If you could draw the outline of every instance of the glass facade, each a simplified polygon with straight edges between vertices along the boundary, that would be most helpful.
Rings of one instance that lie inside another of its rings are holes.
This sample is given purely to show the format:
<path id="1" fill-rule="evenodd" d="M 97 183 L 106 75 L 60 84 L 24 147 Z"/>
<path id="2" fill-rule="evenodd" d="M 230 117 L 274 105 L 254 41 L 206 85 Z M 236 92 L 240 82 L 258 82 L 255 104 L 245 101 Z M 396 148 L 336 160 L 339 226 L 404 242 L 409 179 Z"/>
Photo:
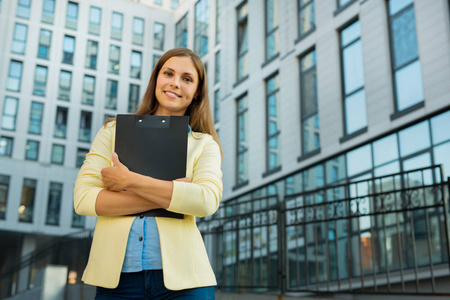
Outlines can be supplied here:
<path id="1" fill-rule="evenodd" d="M 68 35 L 64 36 L 63 47 L 63 57 L 62 62 L 67 64 L 71 64 L 72 66 L 73 62 L 75 49 L 75 38 L 71 36 L 66 36 Z"/>
<path id="2" fill-rule="evenodd" d="M 92 112 L 86 111 L 82 111 L 81 113 L 78 140 L 82 142 L 85 142 L 89 143 L 91 142 L 91 138 L 92 118 Z"/>
<path id="3" fill-rule="evenodd" d="M 194 50 L 200 57 L 208 53 L 209 33 L 209 22 L 210 24 L 209 15 L 209 0 L 199 0 L 195 5 L 195 16 L 194 39 Z"/>
<path id="4" fill-rule="evenodd" d="M 91 105 L 91 107 L 94 103 L 95 93 L 95 77 L 87 75 L 84 75 L 83 82 L 83 87 L 82 104 Z"/>
<path id="5" fill-rule="evenodd" d="M 118 84 L 118 81 L 110 79 L 108 79 L 107 82 L 106 96 L 105 107 L 106 109 L 110 109 L 115 110 L 117 105 Z"/>
<path id="6" fill-rule="evenodd" d="M 18 0 L 17 7 L 16 16 L 20 18 L 29 19 L 30 13 L 31 0 Z"/>
<path id="7" fill-rule="evenodd" d="M 278 25 L 278 0 L 265 0 L 266 16 L 266 24 L 265 28 L 266 32 L 266 60 L 269 60 L 278 55 L 279 51 Z"/>
<path id="8" fill-rule="evenodd" d="M 276 74 L 270 78 L 266 82 L 266 168 L 268 172 L 277 170 L 280 166 L 280 143 L 279 139 L 280 137 L 279 114 L 279 95 L 279 83 L 278 74 Z"/>
<path id="9" fill-rule="evenodd" d="M 66 19 L 65 27 L 69 29 L 77 30 L 78 12 L 78 4 L 74 2 L 68 2 L 67 6 Z"/>
<path id="10" fill-rule="evenodd" d="M 61 138 L 66 139 L 68 120 L 68 108 L 66 107 L 57 107 L 55 122 L 54 133 L 54 137 L 59 138 Z"/>
<path id="11" fill-rule="evenodd" d="M 64 163 L 65 150 L 65 146 L 63 145 L 58 144 L 54 144 L 52 145 L 51 162 L 52 164 L 56 164 L 63 165 Z"/>
<path id="12" fill-rule="evenodd" d="M 136 17 L 134 17 L 133 20 L 133 33 L 132 40 L 133 44 L 138 45 L 143 45 L 144 35 L 144 19 Z"/>
<path id="13" fill-rule="evenodd" d="M 238 52 L 237 68 L 238 72 L 237 73 L 237 80 L 243 80 L 248 74 L 248 15 L 248 11 L 247 2 L 245 2 L 239 6 L 238 11 L 238 32 L 237 41 L 238 49 L 237 54 Z"/>
<path id="14" fill-rule="evenodd" d="M 345 122 L 345 136 L 359 131 L 367 127 L 367 117 L 365 100 L 364 81 L 364 74 L 362 50 L 360 26 L 360 22 L 356 21 L 342 30 L 341 35 L 341 52 L 343 89 Z"/>
<path id="15" fill-rule="evenodd" d="M 28 160 L 37 161 L 39 156 L 39 145 L 40 145 L 39 141 L 29 140 L 28 139 L 25 148 L 25 159 Z"/>
<path id="16" fill-rule="evenodd" d="M 130 77 L 133 78 L 139 79 L 141 78 L 142 58 L 142 53 L 137 51 L 132 51 L 131 53 L 130 72 Z"/>
<path id="17" fill-rule="evenodd" d="M 14 139 L 11 137 L 4 136 L 0 136 L 0 156 L 7 157 L 12 157 Z"/>
<path id="18" fill-rule="evenodd" d="M 110 45 L 109 53 L 108 72 L 111 73 L 115 74 L 119 74 L 120 68 L 120 47 L 115 45 Z"/>
<path id="19" fill-rule="evenodd" d="M 47 77 L 48 71 L 47 67 L 37 65 L 35 71 L 34 83 L 33 90 L 33 95 L 41 96 L 45 96 L 46 94 Z"/>
<path id="20" fill-rule="evenodd" d="M 128 110 L 127 108 L 128 113 L 134 113 L 137 109 L 139 104 L 140 98 L 140 86 L 136 84 L 130 84 L 129 89 L 129 93 Z"/>
<path id="21" fill-rule="evenodd" d="M 54 20 L 55 8 L 55 0 L 44 0 L 43 3 L 43 7 L 41 21 L 44 23 L 53 24 Z"/>
<path id="22" fill-rule="evenodd" d="M 394 87 L 396 101 L 395 106 L 396 111 L 399 112 L 423 103 L 424 99 L 421 70 L 417 41 L 414 4 L 412 0 L 396 1 L 390 0 L 388 6 L 389 10 L 390 30 L 392 55 L 392 66 L 395 86 Z"/>
<path id="23" fill-rule="evenodd" d="M 320 149 L 320 140 L 319 136 L 320 134 L 318 108 L 317 93 L 316 55 L 314 49 L 300 59 L 300 77 L 301 97 L 302 141 L 302 154 L 304 155 L 315 152 Z"/>
<path id="24" fill-rule="evenodd" d="M 7 81 L 6 88 L 7 90 L 12 91 L 18 92 L 20 91 L 22 75 L 22 71 L 23 63 L 19 61 L 12 60 L 10 63 L 9 69 L 9 73 Z"/>
<path id="25" fill-rule="evenodd" d="M 188 13 L 187 13 L 176 23 L 175 28 L 175 47 L 178 47 L 187 48 L 188 42 Z"/>

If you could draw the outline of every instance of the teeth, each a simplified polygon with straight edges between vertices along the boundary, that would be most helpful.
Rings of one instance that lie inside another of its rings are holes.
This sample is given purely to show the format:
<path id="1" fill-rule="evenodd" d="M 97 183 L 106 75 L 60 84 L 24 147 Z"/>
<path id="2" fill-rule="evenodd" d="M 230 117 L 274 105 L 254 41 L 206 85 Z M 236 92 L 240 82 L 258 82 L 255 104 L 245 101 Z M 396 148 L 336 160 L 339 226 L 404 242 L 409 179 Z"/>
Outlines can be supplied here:
<path id="1" fill-rule="evenodd" d="M 171 95 L 175 97 L 177 97 L 179 96 L 175 94 L 170 92 L 166 92 L 166 94 Z"/>

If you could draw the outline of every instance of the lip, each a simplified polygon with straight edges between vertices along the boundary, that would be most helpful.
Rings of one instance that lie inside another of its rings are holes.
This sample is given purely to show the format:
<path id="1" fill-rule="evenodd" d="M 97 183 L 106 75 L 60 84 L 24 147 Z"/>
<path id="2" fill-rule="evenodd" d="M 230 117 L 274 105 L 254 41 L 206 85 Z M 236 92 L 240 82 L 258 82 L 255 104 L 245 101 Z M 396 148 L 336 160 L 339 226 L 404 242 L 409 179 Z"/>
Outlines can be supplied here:
<path id="1" fill-rule="evenodd" d="M 165 90 L 164 92 L 168 97 L 173 98 L 179 98 L 182 96 L 177 93 L 173 91 L 169 90 Z"/>

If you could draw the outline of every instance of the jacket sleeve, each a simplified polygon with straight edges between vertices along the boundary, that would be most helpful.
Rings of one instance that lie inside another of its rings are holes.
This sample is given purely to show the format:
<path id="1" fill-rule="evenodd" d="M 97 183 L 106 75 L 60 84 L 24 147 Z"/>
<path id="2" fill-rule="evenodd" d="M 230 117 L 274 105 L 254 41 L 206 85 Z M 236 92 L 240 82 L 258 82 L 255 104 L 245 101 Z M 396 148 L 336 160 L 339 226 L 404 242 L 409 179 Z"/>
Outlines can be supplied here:
<path id="1" fill-rule="evenodd" d="M 193 166 L 192 183 L 177 181 L 173 181 L 173 191 L 170 205 L 168 209 L 170 211 L 201 217 L 211 215 L 217 211 L 222 195 L 223 189 L 221 165 L 221 156 L 218 144 L 208 135 L 202 148 L 200 156 Z"/>
<path id="2" fill-rule="evenodd" d="M 78 174 L 74 188 L 74 208 L 76 213 L 80 215 L 97 216 L 95 206 L 98 193 L 104 188 L 102 180 L 101 171 L 103 168 L 111 166 L 112 164 L 111 158 L 113 146 L 113 130 L 111 122 L 99 130 L 91 146 L 90 152 L 86 156 L 86 158 Z"/>

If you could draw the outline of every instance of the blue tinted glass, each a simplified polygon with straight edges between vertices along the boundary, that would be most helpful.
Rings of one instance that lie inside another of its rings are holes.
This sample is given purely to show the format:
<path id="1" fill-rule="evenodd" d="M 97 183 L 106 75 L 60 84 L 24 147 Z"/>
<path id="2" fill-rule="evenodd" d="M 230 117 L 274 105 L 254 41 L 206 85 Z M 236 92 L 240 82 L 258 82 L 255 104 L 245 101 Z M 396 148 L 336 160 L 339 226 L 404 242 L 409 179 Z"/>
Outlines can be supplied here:
<path id="1" fill-rule="evenodd" d="M 370 145 L 366 145 L 351 151 L 347 153 L 347 167 L 348 177 L 351 177 L 355 175 L 371 169 L 372 167 L 372 157 Z"/>
<path id="2" fill-rule="evenodd" d="M 360 40 L 343 50 L 343 60 L 345 93 L 346 95 L 363 86 L 364 84 L 364 80 L 363 61 L 361 44 Z"/>
<path id="3" fill-rule="evenodd" d="M 425 121 L 405 129 L 399 132 L 400 149 L 400 153 L 402 157 L 415 153 L 419 151 L 430 147 L 430 142 L 428 121 Z"/>
<path id="4" fill-rule="evenodd" d="M 364 90 L 362 90 L 353 94 L 345 99 L 345 107 L 346 129 L 346 135 L 350 134 L 366 127 L 367 127 L 367 118 L 365 98 L 365 94 Z"/>
<path id="5" fill-rule="evenodd" d="M 434 148 L 434 164 L 442 164 L 444 169 L 444 178 L 447 179 L 450 175 L 450 142 L 445 143 Z"/>
<path id="6" fill-rule="evenodd" d="M 90 10 L 90 23 L 93 24 L 100 24 L 101 14 L 101 9 L 96 7 L 91 7 Z"/>
<path id="7" fill-rule="evenodd" d="M 375 166 L 377 166 L 394 160 L 398 158 L 398 153 L 397 136 L 398 135 L 394 134 L 378 140 L 373 143 L 374 158 L 374 162 Z"/>
<path id="8" fill-rule="evenodd" d="M 395 74 L 396 85 L 397 103 L 397 109 L 400 111 L 423 101 L 424 100 L 423 91 L 420 62 L 416 60 L 415 62 L 399 70 Z"/>
<path id="9" fill-rule="evenodd" d="M 349 26 L 344 29 L 341 34 L 342 42 L 342 46 L 345 46 L 351 42 L 359 38 L 361 34 L 359 21 L 356 21 L 356 22 Z"/>
<path id="10" fill-rule="evenodd" d="M 393 50 L 394 48 L 394 64 L 396 68 L 397 68 L 410 61 L 418 57 L 418 53 L 416 31 L 414 12 L 414 9 L 410 9 L 395 18 L 392 22 Z"/>
<path id="11" fill-rule="evenodd" d="M 431 119 L 432 136 L 433 144 L 435 145 L 444 141 L 450 140 L 450 111 L 441 114 Z"/>
<path id="12" fill-rule="evenodd" d="M 414 0 L 390 0 L 389 3 L 389 11 L 391 15 L 393 15 L 410 4 L 414 2 Z"/>
<path id="13" fill-rule="evenodd" d="M 404 161 L 403 164 L 404 171 L 407 171 L 415 169 L 427 167 L 431 165 L 431 160 L 430 155 L 429 153 L 426 153 L 419 155 Z"/>

